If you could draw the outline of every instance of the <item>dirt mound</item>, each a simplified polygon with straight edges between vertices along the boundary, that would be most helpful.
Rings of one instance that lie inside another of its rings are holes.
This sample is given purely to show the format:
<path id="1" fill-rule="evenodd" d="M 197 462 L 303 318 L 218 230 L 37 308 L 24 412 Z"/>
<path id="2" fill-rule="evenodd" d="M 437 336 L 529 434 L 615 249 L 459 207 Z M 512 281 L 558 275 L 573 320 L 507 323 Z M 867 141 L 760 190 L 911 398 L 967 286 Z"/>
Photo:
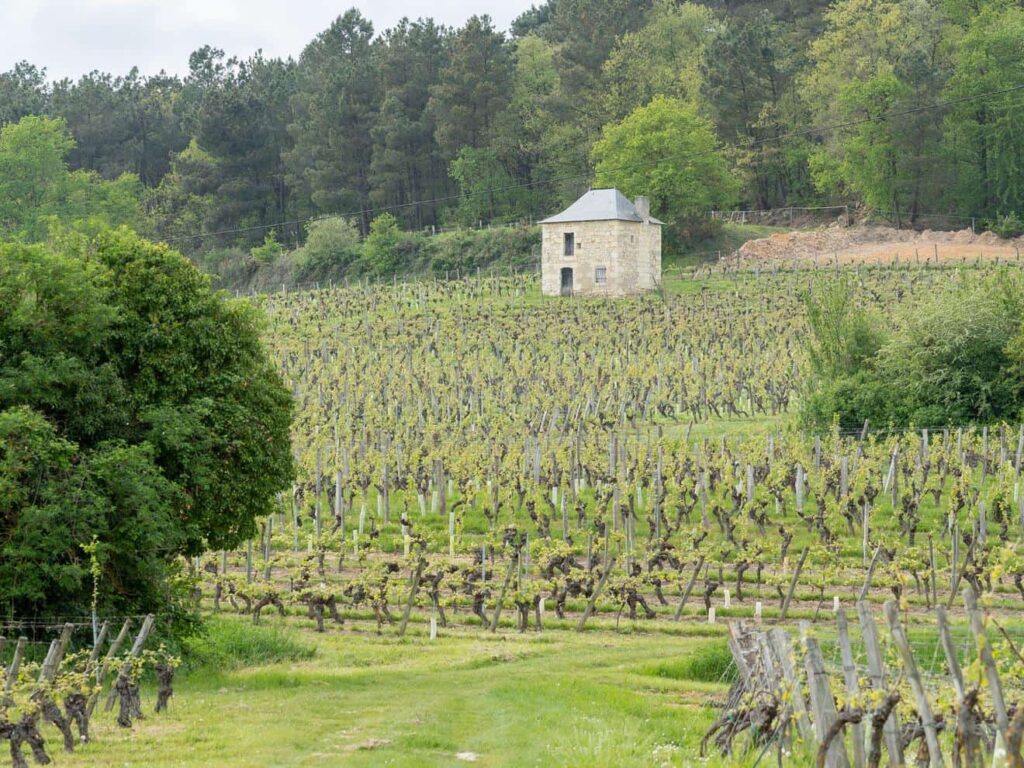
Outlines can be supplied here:
<path id="1" fill-rule="evenodd" d="M 860 224 L 849 227 L 833 224 L 826 227 L 773 234 L 766 238 L 748 241 L 733 255 L 738 261 L 760 263 L 780 261 L 793 262 L 808 261 L 850 263 L 885 263 L 899 261 L 933 262 L 938 261 L 967 261 L 979 258 L 990 260 L 1018 260 L 1024 239 L 1004 240 L 991 232 L 975 233 L 968 229 L 950 232 L 926 230 L 920 232 L 867 224 Z"/>

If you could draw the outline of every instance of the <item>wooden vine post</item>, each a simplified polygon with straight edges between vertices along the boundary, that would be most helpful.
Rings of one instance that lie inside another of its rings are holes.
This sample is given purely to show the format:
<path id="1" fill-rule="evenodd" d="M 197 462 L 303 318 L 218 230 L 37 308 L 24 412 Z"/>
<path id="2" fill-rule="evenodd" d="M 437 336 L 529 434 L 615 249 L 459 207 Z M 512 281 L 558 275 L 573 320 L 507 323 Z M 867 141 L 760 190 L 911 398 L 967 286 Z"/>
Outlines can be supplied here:
<path id="1" fill-rule="evenodd" d="M 891 599 L 884 604 L 884 609 L 891 635 L 900 657 L 904 672 L 907 678 L 914 696 L 918 716 L 925 734 L 925 740 L 929 755 L 929 768 L 944 768 L 945 764 L 938 739 L 938 732 L 934 716 L 909 644 L 900 621 L 899 607 L 895 600 Z"/>
<path id="2" fill-rule="evenodd" d="M 799 733 L 804 740 L 810 741 L 814 735 L 813 727 L 809 718 L 805 701 L 796 672 L 789 638 L 785 631 L 779 628 L 773 628 L 768 633 L 768 641 L 779 664 L 789 689 L 790 704 L 793 711 Z"/>
<path id="3" fill-rule="evenodd" d="M 997 728 L 1003 739 L 1004 745 L 1008 741 L 1008 716 L 999 676 L 989 641 L 985 632 L 984 621 L 977 604 L 977 597 L 972 587 L 968 584 L 963 591 L 963 598 L 970 622 L 970 628 L 978 650 L 979 657 L 985 670 L 989 693 L 992 703 Z"/>
<path id="4" fill-rule="evenodd" d="M 882 693 L 887 692 L 886 673 L 876 627 L 869 604 L 862 600 L 856 604 L 867 661 L 870 682 L 873 689 Z M 883 734 L 891 768 L 900 768 L 904 763 L 898 718 L 895 713 L 891 713 L 883 725 Z"/>
<path id="5" fill-rule="evenodd" d="M 405 633 L 413 605 L 420 586 L 423 572 L 427 564 L 426 558 L 420 557 L 410 583 L 410 589 L 399 627 L 398 637 L 403 637 Z"/>
<path id="6" fill-rule="evenodd" d="M 616 557 L 612 556 L 589 600 L 576 628 L 576 632 L 582 632 L 586 623 L 593 611 L 597 600 L 607 581 L 610 576 Z"/>
<path id="7" fill-rule="evenodd" d="M 123 624 L 119 633 L 110 647 L 101 664 L 97 667 L 95 676 L 96 684 L 96 690 L 91 696 L 87 705 L 87 713 L 90 718 L 95 708 L 99 695 L 99 691 L 102 687 L 110 663 L 123 644 L 127 637 L 131 627 L 131 619 L 127 618 Z M 98 656 L 98 644 L 94 647 L 93 652 Z"/>
<path id="8" fill-rule="evenodd" d="M 19 637 L 15 649 L 10 667 L 8 668 L 4 687 L 4 695 L 10 694 L 17 679 L 24 653 L 24 649 L 28 641 L 26 637 Z"/>
<path id="9" fill-rule="evenodd" d="M 686 604 L 699 576 L 705 560 L 704 556 L 700 556 L 698 561 L 673 616 L 673 621 L 679 621 L 681 617 Z"/>
<path id="10" fill-rule="evenodd" d="M 149 614 L 145 618 L 132 646 L 129 653 L 129 658 L 135 659 L 141 654 L 142 648 L 152 630 L 154 624 L 155 618 L 153 614 Z M 111 689 L 105 704 L 105 711 L 111 711 L 117 694 L 117 685 L 115 684 Z M 122 668 L 118 675 L 118 679 L 127 678 L 127 668 Z"/>
<path id="11" fill-rule="evenodd" d="M 510 561 L 501 590 L 497 599 L 491 623 L 489 629 L 492 632 L 496 632 L 504 601 L 513 576 L 517 569 L 518 563 L 517 558 L 513 557 Z"/>
<path id="12" fill-rule="evenodd" d="M 820 746 L 825 743 L 826 738 L 839 716 L 829 684 L 828 676 L 817 640 L 813 638 L 807 638 L 805 642 L 806 650 L 804 657 L 811 703 L 814 714 L 814 728 L 816 741 Z M 849 768 L 848 756 L 842 738 L 833 738 L 829 744 L 824 763 L 827 768 Z"/>
<path id="13" fill-rule="evenodd" d="M 799 577 L 809 551 L 809 547 L 805 547 L 802 552 L 795 569 L 790 583 L 789 588 L 782 606 L 780 614 L 780 620 L 785 620 L 790 604 L 795 592 Z"/>
<path id="14" fill-rule="evenodd" d="M 848 697 L 855 698 L 861 693 L 848 630 L 848 622 L 845 610 L 841 606 L 836 614 L 838 638 L 845 684 Z M 855 768 L 864 768 L 866 760 L 863 727 L 862 723 L 855 723 L 851 725 L 853 746 L 853 761 Z"/>

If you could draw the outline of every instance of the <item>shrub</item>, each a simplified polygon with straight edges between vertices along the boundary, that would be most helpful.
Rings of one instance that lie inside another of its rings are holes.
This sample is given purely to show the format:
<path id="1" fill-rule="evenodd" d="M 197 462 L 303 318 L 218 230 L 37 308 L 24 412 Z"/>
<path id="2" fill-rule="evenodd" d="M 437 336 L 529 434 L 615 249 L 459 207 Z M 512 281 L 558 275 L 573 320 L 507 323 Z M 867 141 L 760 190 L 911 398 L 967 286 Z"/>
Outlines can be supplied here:
<path id="1" fill-rule="evenodd" d="M 254 261 L 261 264 L 274 262 L 284 251 L 283 246 L 278 242 L 275 231 L 271 228 L 266 235 L 264 241 L 261 245 L 253 247 L 250 252 Z"/>
<path id="2" fill-rule="evenodd" d="M 296 278 L 301 281 L 317 280 L 343 273 L 360 259 L 362 252 L 358 228 L 352 220 L 340 217 L 332 217 L 313 221 L 308 225 L 306 243 L 295 251 L 294 259 L 297 269 Z"/>
<path id="3" fill-rule="evenodd" d="M 839 282 L 807 301 L 811 333 L 807 344 L 813 373 L 801 408 L 805 422 L 819 428 L 828 427 L 836 417 L 841 427 L 852 429 L 867 419 L 877 426 L 893 426 L 985 423 L 1020 417 L 1024 404 L 1021 374 L 1024 370 L 1024 342 L 1021 338 L 1024 302 L 1020 297 L 1024 279 L 1005 271 L 997 277 L 975 285 L 948 288 L 904 308 L 895 319 L 892 332 L 885 335 L 868 315 L 853 308 L 850 285 Z"/>
<path id="4" fill-rule="evenodd" d="M 1012 238 L 1024 235 L 1024 220 L 1013 211 L 1008 214 L 1002 215 L 997 215 L 995 219 L 986 223 L 989 230 L 1003 238 Z"/>
<path id="5" fill-rule="evenodd" d="M 431 270 L 436 276 L 457 270 L 464 273 L 494 265 L 515 270 L 520 270 L 531 267 L 539 259 L 540 231 L 538 227 L 528 228 L 501 228 L 481 230 L 461 230 L 439 235 L 432 239 L 431 260 Z"/>
<path id="6" fill-rule="evenodd" d="M 370 225 L 370 231 L 364 243 L 363 260 L 369 273 L 377 275 L 386 275 L 394 272 L 399 263 L 398 247 L 402 237 L 397 218 L 388 212 L 377 217 Z"/>

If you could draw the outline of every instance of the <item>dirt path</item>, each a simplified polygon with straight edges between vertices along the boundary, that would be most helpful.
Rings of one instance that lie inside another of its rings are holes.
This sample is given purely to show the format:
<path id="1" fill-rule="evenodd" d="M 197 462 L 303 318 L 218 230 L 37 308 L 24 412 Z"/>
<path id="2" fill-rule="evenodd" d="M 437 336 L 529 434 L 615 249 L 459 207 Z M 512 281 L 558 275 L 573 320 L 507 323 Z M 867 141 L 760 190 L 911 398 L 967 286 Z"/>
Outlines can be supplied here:
<path id="1" fill-rule="evenodd" d="M 1002 239 L 990 232 L 975 234 L 969 229 L 953 232 L 900 230 L 872 225 L 856 225 L 848 228 L 835 224 L 826 227 L 775 234 L 766 238 L 747 241 L 732 258 L 748 264 L 795 263 L 835 263 L 844 264 L 863 263 L 872 264 L 905 262 L 928 263 L 971 262 L 978 260 L 1019 261 L 1024 244 L 1024 238 Z"/>

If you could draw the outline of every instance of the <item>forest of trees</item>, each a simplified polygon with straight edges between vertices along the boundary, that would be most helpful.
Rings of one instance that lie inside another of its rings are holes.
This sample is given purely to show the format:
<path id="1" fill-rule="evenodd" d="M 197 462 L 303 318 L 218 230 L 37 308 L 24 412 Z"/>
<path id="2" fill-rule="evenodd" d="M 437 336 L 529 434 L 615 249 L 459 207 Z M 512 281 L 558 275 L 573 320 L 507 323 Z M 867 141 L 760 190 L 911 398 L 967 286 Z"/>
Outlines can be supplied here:
<path id="1" fill-rule="evenodd" d="M 527 221 L 552 213 L 594 183 L 619 185 L 627 194 L 652 193 L 655 210 L 683 238 L 708 208 L 737 205 L 753 208 L 849 203 L 905 221 L 929 212 L 972 217 L 1013 229 L 1024 209 L 1024 136 L 1018 115 L 1024 93 L 1024 9 L 1010 0 L 813 0 L 677 2 L 673 0 L 546 0 L 501 32 L 486 16 L 474 16 L 456 30 L 419 18 L 380 32 L 356 10 L 347 11 L 305 47 L 297 59 L 231 58 L 210 45 L 192 53 L 186 77 L 92 72 L 76 80 L 49 81 L 45 71 L 27 61 L 0 75 L 0 126 L 36 116 L 59 148 L 73 181 L 106 190 L 110 208 L 134 197 L 138 210 L 113 216 L 212 265 L 226 249 L 267 260 L 306 242 L 309 218 L 345 213 L 342 240 L 368 236 L 374 219 L 389 214 L 379 231 Z M 7 214 L 0 200 L 0 235 L 27 240 L 40 235 L 20 229 L 17 202 Z M 393 249 L 371 272 L 402 270 L 402 249 Z M 6 154 L 21 156 L 9 140 Z M 72 189 L 61 200 L 80 200 Z"/>

